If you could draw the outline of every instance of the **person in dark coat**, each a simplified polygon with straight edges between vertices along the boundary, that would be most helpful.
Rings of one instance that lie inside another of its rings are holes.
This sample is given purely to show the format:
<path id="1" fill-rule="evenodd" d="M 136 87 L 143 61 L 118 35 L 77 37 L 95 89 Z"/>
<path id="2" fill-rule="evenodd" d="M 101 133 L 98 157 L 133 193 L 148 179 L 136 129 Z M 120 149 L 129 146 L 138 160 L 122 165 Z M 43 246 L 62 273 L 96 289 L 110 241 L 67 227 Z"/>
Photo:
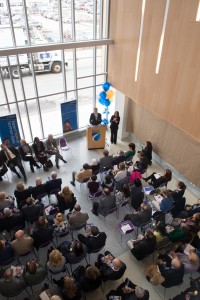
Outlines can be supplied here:
<path id="1" fill-rule="evenodd" d="M 22 213 L 18 211 L 15 212 L 8 208 L 4 208 L 3 213 L 5 217 L 4 220 L 4 228 L 9 232 L 13 229 L 23 229 L 25 226 L 25 219 Z"/>
<path id="2" fill-rule="evenodd" d="M 97 249 L 99 249 L 105 246 L 107 235 L 106 236 L 105 232 L 99 232 L 99 230 L 96 226 L 92 226 L 90 230 L 87 235 L 87 236 L 82 235 L 84 234 L 78 234 L 78 238 L 81 242 L 87 246 L 89 254 L 90 253 Z"/>
<path id="3" fill-rule="evenodd" d="M 155 177 L 155 174 L 157 173 L 154 172 L 149 176 L 145 178 L 143 176 L 143 179 L 147 182 L 149 180 L 150 180 L 149 184 L 153 186 L 154 188 L 155 189 L 159 187 L 164 184 L 167 186 L 167 184 L 170 180 L 171 182 L 172 177 L 172 173 L 170 169 L 165 169 L 164 175 L 163 175 L 158 178 Z"/>
<path id="4" fill-rule="evenodd" d="M 90 115 L 90 117 L 89 121 L 91 125 L 96 126 L 100 124 L 101 124 L 102 120 L 101 115 L 102 114 L 98 113 L 98 109 L 96 108 L 94 108 L 94 112 Z"/>
<path id="5" fill-rule="evenodd" d="M 49 225 L 47 219 L 46 219 L 42 216 L 41 215 L 36 223 L 36 227 L 33 230 L 33 232 L 31 236 L 33 238 L 34 242 L 34 247 L 36 247 L 38 249 L 40 246 L 41 245 L 46 243 L 52 240 L 53 238 L 53 233 L 54 229 L 50 226 Z"/>
<path id="6" fill-rule="evenodd" d="M 99 254 L 98 256 L 98 260 L 96 264 L 100 270 L 103 281 L 112 280 L 117 280 L 121 278 L 126 270 L 126 266 L 119 258 L 115 258 L 109 251 L 106 251 L 104 255 L 103 254 Z"/>
<path id="7" fill-rule="evenodd" d="M 5 163 L 4 164 L 3 156 L 4 156 L 3 152 L 0 151 L 0 181 L 4 180 L 3 179 L 2 177 L 7 173 L 8 169 Z"/>
<path id="8" fill-rule="evenodd" d="M 34 142 L 32 146 L 36 157 L 38 160 L 43 166 L 44 171 L 47 171 L 48 172 L 47 162 L 48 158 L 48 156 L 45 149 L 44 143 L 41 141 L 40 141 L 38 137 L 35 137 L 34 140 Z"/>
<path id="9" fill-rule="evenodd" d="M 64 213 L 64 211 L 69 209 L 70 213 L 72 211 L 77 201 L 75 195 L 74 197 L 74 193 L 70 190 L 68 186 L 64 186 L 66 187 L 63 187 L 62 191 L 56 195 L 58 202 L 59 211 L 63 213 Z"/>
<path id="10" fill-rule="evenodd" d="M 38 165 L 33 157 L 31 147 L 26 143 L 25 139 L 23 139 L 19 142 L 21 142 L 21 147 L 20 145 L 18 149 L 20 154 L 23 161 L 28 161 L 30 164 L 30 168 L 33 173 L 34 171 L 33 165 L 34 166 L 38 169 L 42 168 Z"/>
<path id="11" fill-rule="evenodd" d="M 120 121 L 119 112 L 117 111 L 116 110 L 113 116 L 112 114 L 110 121 L 111 137 L 111 143 L 114 144 L 112 143 L 116 144 L 117 142 L 117 134 L 118 128 Z"/>
<path id="12" fill-rule="evenodd" d="M 5 240 L 0 240 L 0 265 L 1 265 L 5 263 L 11 259 L 14 258 L 14 252 L 11 246 L 10 242 L 9 242 Z"/>
<path id="13" fill-rule="evenodd" d="M 98 268 L 94 266 L 88 265 L 86 267 L 80 266 L 79 265 L 77 277 L 77 281 L 82 291 L 86 293 L 90 291 L 96 290 L 102 283 L 102 280 L 100 272 Z"/>
<path id="14" fill-rule="evenodd" d="M 26 221 L 32 223 L 30 222 L 36 221 L 39 217 L 39 216 L 43 214 L 43 209 L 44 205 L 41 203 L 35 202 L 35 201 L 32 197 L 28 197 L 26 201 L 26 205 L 24 205 L 21 209 L 22 214 L 24 215 Z"/>
<path id="15" fill-rule="evenodd" d="M 9 168 L 10 168 L 12 172 L 16 174 L 18 178 L 22 178 L 16 169 L 17 166 L 24 177 L 25 183 L 27 180 L 24 168 L 22 164 L 20 155 L 18 150 L 13 146 L 6 146 L 3 144 L 1 144 L 1 155 L 2 163 L 6 163 Z"/>
<path id="16" fill-rule="evenodd" d="M 148 160 L 149 165 L 153 164 L 152 163 L 151 160 L 152 162 L 152 143 L 150 141 L 146 141 L 146 145 L 145 146 L 142 150 L 141 153 L 142 151 Z"/>
<path id="17" fill-rule="evenodd" d="M 184 193 L 186 189 L 186 185 L 182 182 L 180 180 L 177 184 L 177 189 L 175 189 L 172 193 L 173 203 L 173 207 L 171 211 L 173 218 L 177 217 L 177 216 L 180 212 L 184 210 L 186 200 L 184 196 Z"/>
<path id="18" fill-rule="evenodd" d="M 141 260 L 146 256 L 154 252 L 154 251 L 156 247 L 156 238 L 152 232 L 153 231 L 148 230 L 145 234 L 143 238 L 141 239 L 135 240 L 137 241 L 129 240 L 127 243 L 130 249 L 131 249 L 131 253 L 137 258 L 135 259 Z"/>
<path id="19" fill-rule="evenodd" d="M 26 199 L 30 197 L 31 195 L 31 189 L 26 189 L 24 184 L 22 182 L 18 182 L 20 183 L 17 183 L 16 188 L 14 192 L 14 195 L 16 199 L 17 203 L 17 205 L 19 209 L 26 204 Z"/>
<path id="20" fill-rule="evenodd" d="M 140 179 L 138 178 L 137 177 L 134 181 L 134 183 L 131 187 L 131 205 L 137 212 L 140 208 L 140 206 L 143 202 L 144 196 L 143 187 Z"/>
<path id="21" fill-rule="evenodd" d="M 46 190 L 48 194 L 49 195 L 51 191 L 56 191 L 54 190 L 61 191 L 62 180 L 61 178 L 57 178 L 57 174 L 54 170 L 52 173 L 51 171 L 51 176 L 47 182 L 46 183 Z"/>
<path id="22" fill-rule="evenodd" d="M 141 210 L 137 212 L 133 211 L 132 214 L 126 214 L 124 218 L 124 221 L 128 220 L 132 222 L 133 225 L 138 227 L 145 223 L 149 222 L 151 219 L 152 213 L 152 209 L 149 205 L 142 203 L 140 207 L 141 207 Z"/>
<path id="23" fill-rule="evenodd" d="M 42 179 L 39 177 L 37 177 L 35 181 L 36 183 L 37 184 L 33 187 L 29 187 L 31 190 L 32 197 L 35 199 L 39 199 L 40 200 L 41 198 L 46 196 L 47 192 L 47 188 L 46 183 L 42 183 Z"/>

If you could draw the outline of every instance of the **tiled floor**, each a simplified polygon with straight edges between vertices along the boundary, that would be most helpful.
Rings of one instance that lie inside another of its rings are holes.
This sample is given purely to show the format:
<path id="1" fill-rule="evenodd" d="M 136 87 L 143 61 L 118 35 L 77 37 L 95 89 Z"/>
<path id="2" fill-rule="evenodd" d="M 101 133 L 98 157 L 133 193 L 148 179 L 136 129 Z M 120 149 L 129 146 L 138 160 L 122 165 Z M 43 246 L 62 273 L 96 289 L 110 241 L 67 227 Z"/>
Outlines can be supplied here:
<path id="1" fill-rule="evenodd" d="M 71 179 L 71 174 L 73 170 L 78 171 L 85 162 L 91 163 L 92 158 L 98 158 L 102 156 L 102 149 L 94 150 L 88 150 L 87 148 L 85 136 L 80 135 L 70 141 L 70 144 L 72 148 L 72 157 L 69 152 L 63 154 L 68 163 L 66 164 L 60 163 L 60 168 L 58 171 L 55 166 L 50 170 L 56 170 L 63 181 L 63 186 L 70 185 L 70 186 L 82 208 L 82 211 L 86 211 L 89 212 L 89 222 L 91 222 L 98 226 L 101 231 L 105 231 L 107 235 L 107 240 L 105 250 L 109 250 L 115 256 L 120 256 L 127 266 L 127 270 L 124 277 L 129 277 L 133 282 L 146 288 L 150 291 L 150 300 L 164 299 L 164 289 L 162 286 L 154 287 L 146 280 L 142 270 L 148 265 L 152 263 L 152 256 L 138 262 L 130 254 L 126 242 L 134 233 L 122 237 L 122 244 L 120 235 L 118 231 L 116 231 L 116 226 L 123 218 L 127 211 L 126 207 L 121 208 L 119 215 L 119 218 L 114 214 L 106 218 L 100 216 L 96 217 L 91 212 L 92 204 L 87 195 L 87 189 L 84 183 L 81 187 L 77 182 L 76 187 L 71 186 L 69 182 Z M 41 177 L 45 183 L 48 179 L 49 174 L 38 169 L 34 174 L 30 172 L 28 163 L 25 166 L 28 179 L 27 186 L 34 185 L 35 177 Z M 0 189 L 12 195 L 18 179 L 9 172 L 9 181 L 6 180 L 0 183 Z M 181 286 L 181 290 L 179 287 L 168 289 L 166 293 L 165 299 L 170 299 L 184 289 L 189 286 L 189 281 L 188 276 L 184 276 L 184 284 Z M 129 141 L 119 141 L 117 145 L 106 145 L 111 154 L 116 155 L 118 150 L 121 149 L 127 150 Z M 196 199 L 188 188 L 185 193 L 187 203 L 192 203 L 196 202 Z M 117 282 L 107 282 L 105 285 L 105 289 L 104 294 L 118 285 L 121 281 Z M 161 172 L 161 169 L 154 161 L 148 170 L 148 174 L 154 171 Z M 95 300 L 105 299 L 101 292 L 95 291 Z M 173 190 L 176 186 L 176 178 L 173 179 L 167 187 Z M 41 260 L 45 262 L 46 256 L 44 250 L 41 254 Z M 34 299 L 38 299 L 37 292 L 40 289 L 36 286 Z M 95 263 L 96 255 L 92 255 L 91 259 L 91 263 Z M 87 299 L 94 299 L 94 292 L 88 296 Z M 21 295 L 16 298 L 21 300 L 26 295 Z M 110 144 L 108 138 L 107 142 Z M 55 164 L 52 158 L 53 163 Z"/>

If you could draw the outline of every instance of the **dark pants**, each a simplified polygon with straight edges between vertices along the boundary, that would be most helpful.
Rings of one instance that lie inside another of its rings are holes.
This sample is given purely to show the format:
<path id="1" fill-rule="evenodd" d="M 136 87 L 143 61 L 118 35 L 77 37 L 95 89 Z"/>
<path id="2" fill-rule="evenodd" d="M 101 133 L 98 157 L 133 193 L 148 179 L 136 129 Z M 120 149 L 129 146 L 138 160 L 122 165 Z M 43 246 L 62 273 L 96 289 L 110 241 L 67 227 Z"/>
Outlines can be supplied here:
<path id="1" fill-rule="evenodd" d="M 59 150 L 46 150 L 46 154 L 47 153 L 50 155 L 55 155 L 55 160 L 57 166 L 59 162 L 59 159 L 63 160 L 63 158 L 59 152 Z"/>
<path id="2" fill-rule="evenodd" d="M 111 143 L 112 143 L 116 144 L 117 142 L 117 131 L 119 130 L 111 129 Z"/>
<path id="3" fill-rule="evenodd" d="M 24 168 L 22 164 L 21 159 L 20 159 L 17 157 L 16 157 L 13 159 L 8 161 L 8 166 L 11 170 L 13 172 L 17 175 L 19 175 L 19 174 L 16 169 L 16 167 L 18 167 L 22 174 L 25 179 L 26 177 L 26 176 Z"/>
<path id="4" fill-rule="evenodd" d="M 72 181 L 75 182 L 75 176 L 77 172 L 75 171 L 73 171 L 72 174 Z"/>
<path id="5" fill-rule="evenodd" d="M 4 163 L 2 166 L 2 169 L 0 169 L 0 179 L 2 179 L 2 176 L 7 173 L 8 169 L 6 165 Z"/>

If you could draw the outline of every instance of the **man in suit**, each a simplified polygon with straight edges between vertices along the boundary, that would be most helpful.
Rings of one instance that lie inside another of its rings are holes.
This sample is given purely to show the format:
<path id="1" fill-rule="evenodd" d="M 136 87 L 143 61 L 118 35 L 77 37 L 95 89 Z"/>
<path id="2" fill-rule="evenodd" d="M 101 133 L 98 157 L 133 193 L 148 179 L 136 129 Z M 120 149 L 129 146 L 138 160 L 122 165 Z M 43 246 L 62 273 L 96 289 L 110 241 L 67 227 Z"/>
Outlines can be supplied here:
<path id="1" fill-rule="evenodd" d="M 102 114 L 98 113 L 98 109 L 96 108 L 94 108 L 94 112 L 92 113 L 91 113 L 89 122 L 90 122 L 91 125 L 96 126 L 100 124 L 101 124 L 102 120 L 101 115 Z"/>
<path id="2" fill-rule="evenodd" d="M 100 200 L 98 204 L 98 202 L 94 202 L 93 205 L 92 213 L 98 216 L 98 214 L 105 216 L 108 214 L 109 210 L 114 209 L 116 206 L 116 199 L 114 194 L 110 192 L 110 189 L 108 188 L 104 188 L 103 193 L 103 195 Z"/>
<path id="3" fill-rule="evenodd" d="M 24 168 L 21 161 L 20 155 L 17 149 L 13 146 L 6 146 L 3 144 L 1 144 L 1 158 L 3 163 L 6 163 L 11 170 L 13 172 L 19 177 L 17 178 L 21 178 L 20 174 L 17 172 L 16 167 L 18 167 L 22 174 L 24 178 L 25 183 L 27 180 Z"/>
<path id="4" fill-rule="evenodd" d="M 21 139 L 20 143 L 22 144 L 20 145 L 18 149 L 20 154 L 23 161 L 28 161 L 30 164 L 30 168 L 33 173 L 34 171 L 33 165 L 34 166 L 38 168 L 36 169 L 38 169 L 42 168 L 38 165 L 33 157 L 31 147 L 26 143 L 25 139 Z"/>
<path id="5" fill-rule="evenodd" d="M 9 297 L 22 291 L 26 288 L 26 284 L 22 276 L 13 277 L 13 269 L 9 268 L 7 269 L 6 269 L 4 273 L 4 277 L 0 279 L 0 293 L 4 296 L 9 298 Z"/>
<path id="6" fill-rule="evenodd" d="M 109 151 L 105 149 L 104 149 L 103 153 L 103 157 L 99 159 L 99 164 L 100 166 L 99 171 L 102 172 L 103 172 L 105 167 L 112 166 L 113 156 L 111 155 L 109 155 Z"/>
<path id="7" fill-rule="evenodd" d="M 36 220 L 41 214 L 42 216 L 43 211 L 43 207 L 44 205 L 40 203 L 35 203 L 35 200 L 31 197 L 29 197 L 26 201 L 26 205 L 23 206 L 21 210 L 22 213 L 26 221 L 31 223 L 31 222 Z"/>
<path id="8" fill-rule="evenodd" d="M 35 199 L 39 199 L 39 200 L 47 194 L 47 188 L 46 183 L 42 183 L 42 179 L 39 177 L 37 177 L 35 183 L 36 181 L 36 186 L 34 187 L 29 187 L 31 190 L 32 197 Z"/>
<path id="9" fill-rule="evenodd" d="M 89 217 L 87 213 L 82 213 L 81 210 L 81 206 L 78 204 L 77 203 L 74 207 L 74 211 L 73 212 L 68 214 L 68 221 L 70 230 L 74 230 L 73 229 L 82 225 L 86 224 L 88 219 L 89 219 Z"/>
<path id="10" fill-rule="evenodd" d="M 59 170 L 60 166 L 59 168 L 59 162 L 60 158 L 64 163 L 67 163 L 59 152 L 56 142 L 56 140 L 54 139 L 52 134 L 50 134 L 49 133 L 48 138 L 46 142 L 46 148 L 47 148 L 46 152 L 50 155 L 55 155 L 55 158 L 56 166 Z"/>
<path id="11" fill-rule="evenodd" d="M 2 158 L 3 154 L 1 150 L 0 153 L 0 181 L 4 180 L 3 179 L 2 177 L 7 173 L 8 169 L 5 163 L 4 164 L 3 156 Z"/>
<path id="12" fill-rule="evenodd" d="M 18 230 L 15 234 L 15 241 L 14 239 L 11 243 L 11 246 L 14 251 L 16 255 L 22 255 L 32 251 L 33 245 L 33 240 L 30 236 L 26 236 L 23 230 Z"/>
<path id="13" fill-rule="evenodd" d="M 17 227 L 19 229 L 23 229 L 25 226 L 25 219 L 21 212 L 17 211 L 15 212 L 8 208 L 4 208 L 3 213 L 5 217 L 4 220 L 4 228 L 9 232 L 13 229 Z"/>
<path id="14" fill-rule="evenodd" d="M 134 211 L 133 210 L 132 214 L 126 214 L 124 218 L 124 221 L 129 220 L 131 221 L 133 225 L 138 227 L 145 223 L 150 221 L 151 220 L 152 212 L 152 208 L 148 205 L 143 203 L 139 206 L 141 207 L 141 211 L 136 212 Z"/>
<path id="15" fill-rule="evenodd" d="M 98 255 L 98 261 L 96 265 L 100 270 L 103 281 L 112 280 L 116 280 L 120 279 L 123 275 L 126 269 L 126 265 L 118 258 L 114 258 L 114 257 L 108 250 L 107 252 L 106 250 L 105 255 L 101 254 Z"/>
<path id="16" fill-rule="evenodd" d="M 99 249 L 105 246 L 105 244 L 107 236 L 105 233 L 106 232 L 99 232 L 99 230 L 96 226 L 92 226 L 91 229 L 87 235 L 88 236 L 81 235 L 83 234 L 78 234 L 78 238 L 81 242 L 87 246 L 89 254 L 90 253 L 97 249 Z"/>
<path id="17" fill-rule="evenodd" d="M 50 192 L 56 190 L 61 191 L 62 180 L 61 178 L 57 178 L 57 174 L 54 170 L 51 174 L 51 176 L 47 182 L 46 183 L 46 189 L 49 196 Z"/>
<path id="18" fill-rule="evenodd" d="M 37 222 L 36 221 L 36 226 L 33 230 L 32 237 L 34 241 L 34 246 L 38 249 L 40 246 L 41 245 L 46 243 L 52 240 L 53 238 L 53 233 L 54 229 L 48 224 L 48 220 L 43 216 L 40 216 Z"/>
<path id="19" fill-rule="evenodd" d="M 115 165 L 120 165 L 118 164 L 125 161 L 125 155 L 123 150 L 120 150 L 117 156 L 113 157 L 112 163 L 113 167 Z"/>

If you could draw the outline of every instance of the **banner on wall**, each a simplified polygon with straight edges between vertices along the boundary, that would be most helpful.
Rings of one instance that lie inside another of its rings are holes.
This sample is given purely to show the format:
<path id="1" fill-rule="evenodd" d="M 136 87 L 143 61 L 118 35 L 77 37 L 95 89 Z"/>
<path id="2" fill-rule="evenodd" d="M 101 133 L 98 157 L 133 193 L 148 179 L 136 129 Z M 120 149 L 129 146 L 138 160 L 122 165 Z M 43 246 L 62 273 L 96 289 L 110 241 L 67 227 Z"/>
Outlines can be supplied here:
<path id="1" fill-rule="evenodd" d="M 14 147 L 20 146 L 20 135 L 17 120 L 16 114 L 12 114 L 14 115 L 9 115 L 1 117 L 0 118 L 0 134 L 1 140 L 3 143 L 4 139 L 9 139 L 11 145 L 16 146 Z"/>
<path id="2" fill-rule="evenodd" d="M 77 118 L 77 109 L 76 100 L 73 100 L 68 102 L 62 103 L 61 104 L 61 111 L 62 119 L 63 133 L 65 133 L 78 129 Z"/>

